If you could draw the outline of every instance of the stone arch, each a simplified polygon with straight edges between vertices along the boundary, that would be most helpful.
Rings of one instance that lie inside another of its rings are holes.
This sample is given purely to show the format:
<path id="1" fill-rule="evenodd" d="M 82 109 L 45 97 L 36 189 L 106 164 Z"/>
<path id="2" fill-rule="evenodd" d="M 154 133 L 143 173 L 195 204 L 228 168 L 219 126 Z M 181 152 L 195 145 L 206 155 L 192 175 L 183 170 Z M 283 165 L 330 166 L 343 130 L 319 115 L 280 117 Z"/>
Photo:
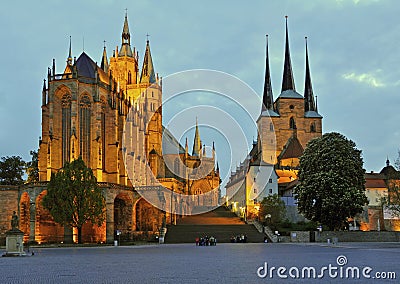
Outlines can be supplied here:
<path id="1" fill-rule="evenodd" d="M 24 234 L 24 235 L 23 239 L 26 244 L 29 240 L 30 232 L 30 197 L 28 193 L 24 192 L 21 196 L 19 206 L 20 211 L 19 213 L 20 219 L 19 228 Z"/>
<path id="2" fill-rule="evenodd" d="M 316 132 L 316 127 L 315 122 L 312 122 L 310 125 L 310 132 Z"/>
<path id="3" fill-rule="evenodd" d="M 114 230 L 117 231 L 117 230 L 121 231 L 122 237 L 125 238 L 130 239 L 130 234 L 133 228 L 133 203 L 130 197 L 125 193 L 119 193 L 114 200 Z"/>
<path id="4" fill-rule="evenodd" d="M 158 230 L 161 223 L 160 224 L 161 216 L 161 211 L 155 207 L 153 206 L 143 198 L 140 198 L 137 202 L 135 206 L 136 216 L 136 231 L 143 232 L 147 232 L 151 231 L 153 232 Z"/>
<path id="5" fill-rule="evenodd" d="M 45 190 L 40 193 L 36 199 L 35 234 L 35 241 L 39 243 L 48 242 L 60 242 L 64 240 L 64 227 L 59 224 L 55 222 L 48 210 L 46 210 L 42 204 L 43 197 L 47 194 L 47 190 Z"/>

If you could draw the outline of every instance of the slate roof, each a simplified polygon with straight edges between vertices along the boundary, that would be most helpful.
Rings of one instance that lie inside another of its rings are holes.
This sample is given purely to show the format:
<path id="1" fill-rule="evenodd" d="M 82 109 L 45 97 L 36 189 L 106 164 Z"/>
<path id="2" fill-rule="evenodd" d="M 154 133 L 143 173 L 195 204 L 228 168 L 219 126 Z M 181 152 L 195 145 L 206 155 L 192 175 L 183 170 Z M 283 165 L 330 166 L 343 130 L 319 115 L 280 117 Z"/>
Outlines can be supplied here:
<path id="1" fill-rule="evenodd" d="M 289 90 L 282 91 L 280 95 L 279 94 L 279 98 L 289 98 L 300 99 L 304 99 L 304 97 L 300 94 L 293 90 L 289 89 Z"/>
<path id="2" fill-rule="evenodd" d="M 323 118 L 320 114 L 315 111 L 307 111 L 304 116 L 307 118 Z"/>
<path id="3" fill-rule="evenodd" d="M 290 137 L 285 146 L 283 150 L 278 157 L 279 160 L 287 159 L 292 158 L 298 158 L 302 155 L 304 150 L 297 137 L 291 136 L 293 137 Z"/>

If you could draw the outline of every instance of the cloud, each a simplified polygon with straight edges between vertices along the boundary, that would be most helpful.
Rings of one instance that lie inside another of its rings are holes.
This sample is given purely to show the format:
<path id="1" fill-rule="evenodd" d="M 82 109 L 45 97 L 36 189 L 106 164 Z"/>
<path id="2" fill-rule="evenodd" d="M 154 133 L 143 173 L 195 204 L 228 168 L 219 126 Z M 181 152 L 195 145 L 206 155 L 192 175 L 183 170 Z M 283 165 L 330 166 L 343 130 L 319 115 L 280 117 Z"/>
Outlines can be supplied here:
<path id="1" fill-rule="evenodd" d="M 342 75 L 342 78 L 360 83 L 366 84 L 376 88 L 380 87 L 384 87 L 387 85 L 377 78 L 372 74 L 371 73 L 367 73 L 357 74 L 353 72 L 350 73 L 347 73 Z"/>

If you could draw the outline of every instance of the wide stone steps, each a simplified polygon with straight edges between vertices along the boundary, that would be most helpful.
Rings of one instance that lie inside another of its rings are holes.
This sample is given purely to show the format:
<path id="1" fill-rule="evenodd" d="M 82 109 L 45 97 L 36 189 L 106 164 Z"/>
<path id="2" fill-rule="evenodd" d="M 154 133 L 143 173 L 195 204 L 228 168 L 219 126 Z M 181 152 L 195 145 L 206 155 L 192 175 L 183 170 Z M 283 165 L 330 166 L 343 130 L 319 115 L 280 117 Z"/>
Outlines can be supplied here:
<path id="1" fill-rule="evenodd" d="M 196 238 L 208 236 L 208 237 L 213 236 L 216 238 L 218 243 L 223 243 L 230 242 L 232 236 L 245 235 L 247 236 L 247 242 L 263 242 L 265 235 L 258 232 L 253 225 L 249 225 L 242 221 L 233 213 L 222 207 L 220 207 L 212 211 L 198 215 L 187 216 L 178 221 L 178 225 L 169 225 L 165 240 L 166 243 L 194 243 Z"/>

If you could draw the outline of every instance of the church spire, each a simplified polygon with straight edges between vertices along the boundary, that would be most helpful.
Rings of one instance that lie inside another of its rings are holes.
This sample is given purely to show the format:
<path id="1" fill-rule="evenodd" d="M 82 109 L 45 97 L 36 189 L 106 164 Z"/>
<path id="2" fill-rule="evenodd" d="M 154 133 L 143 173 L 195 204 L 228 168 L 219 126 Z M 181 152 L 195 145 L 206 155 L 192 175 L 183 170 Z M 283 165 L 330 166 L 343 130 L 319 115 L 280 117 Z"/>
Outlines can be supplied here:
<path id="1" fill-rule="evenodd" d="M 288 26 L 288 16 L 285 16 L 286 20 L 286 33 L 285 54 L 284 69 L 283 74 L 282 87 L 281 92 L 288 90 L 294 90 L 295 92 L 295 87 L 292 69 L 290 55 L 289 45 Z"/>
<path id="2" fill-rule="evenodd" d="M 201 153 L 201 143 L 199 131 L 197 117 L 196 119 L 196 123 L 195 134 L 194 141 L 193 145 L 192 156 L 195 156 L 200 157 Z"/>
<path id="3" fill-rule="evenodd" d="M 268 43 L 268 35 L 266 35 L 266 63 L 264 87 L 263 98 L 262 111 L 264 111 L 268 109 L 273 109 L 273 94 L 272 89 L 270 72 L 269 65 Z"/>
<path id="4" fill-rule="evenodd" d="M 71 41 L 71 37 L 70 35 L 69 46 L 69 54 L 67 60 L 67 65 L 70 65 L 71 67 L 72 63 L 72 59 L 73 61 L 72 54 Z"/>
<path id="5" fill-rule="evenodd" d="M 316 105 L 314 99 L 313 91 L 312 86 L 310 73 L 308 56 L 307 37 L 305 37 L 306 47 L 306 65 L 305 84 L 304 92 L 305 104 L 305 112 L 310 111 L 316 111 Z"/>
<path id="6" fill-rule="evenodd" d="M 145 55 L 144 56 L 142 70 L 141 74 L 140 83 L 149 83 L 151 84 L 156 82 L 156 80 L 152 58 L 150 50 L 149 40 L 147 39 Z"/>
<path id="7" fill-rule="evenodd" d="M 128 22 L 127 13 L 126 11 L 125 17 L 122 35 L 122 45 L 120 49 L 119 56 L 125 56 L 132 57 L 132 52 L 130 42 L 130 35 Z"/>
<path id="8" fill-rule="evenodd" d="M 109 68 L 107 56 L 106 51 L 106 47 L 104 43 L 103 53 L 101 63 L 101 69 L 106 73 L 108 73 L 108 68 Z"/>

